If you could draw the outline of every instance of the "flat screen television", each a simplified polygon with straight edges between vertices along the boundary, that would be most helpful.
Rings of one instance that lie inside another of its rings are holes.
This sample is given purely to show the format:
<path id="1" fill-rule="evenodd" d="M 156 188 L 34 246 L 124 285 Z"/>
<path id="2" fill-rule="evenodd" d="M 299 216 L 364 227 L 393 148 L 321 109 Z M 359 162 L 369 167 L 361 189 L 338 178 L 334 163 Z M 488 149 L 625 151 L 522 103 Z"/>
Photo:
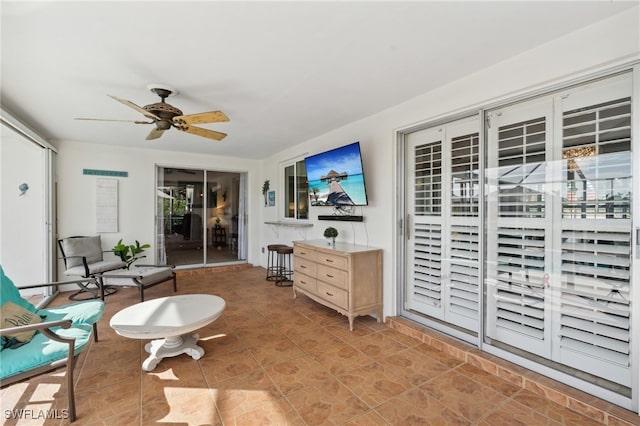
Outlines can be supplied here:
<path id="1" fill-rule="evenodd" d="M 307 175 L 310 201 L 312 206 L 362 206 L 368 204 L 359 141 L 354 143 L 304 158 Z"/>

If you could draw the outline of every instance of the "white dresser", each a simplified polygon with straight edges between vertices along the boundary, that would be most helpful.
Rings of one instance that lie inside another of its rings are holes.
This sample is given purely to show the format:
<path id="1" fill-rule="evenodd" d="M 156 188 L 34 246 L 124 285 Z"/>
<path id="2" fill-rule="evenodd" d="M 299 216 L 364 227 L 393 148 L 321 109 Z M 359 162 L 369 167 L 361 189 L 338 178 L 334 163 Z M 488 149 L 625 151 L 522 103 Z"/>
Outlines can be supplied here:
<path id="1" fill-rule="evenodd" d="M 334 246 L 328 245 L 326 240 L 293 241 L 294 251 L 294 281 L 293 285 L 294 299 L 300 293 L 304 294 L 316 301 L 335 310 L 348 317 L 350 330 L 353 331 L 353 321 L 356 316 L 376 313 L 378 322 L 382 322 L 382 250 L 365 246 L 336 242 Z"/>

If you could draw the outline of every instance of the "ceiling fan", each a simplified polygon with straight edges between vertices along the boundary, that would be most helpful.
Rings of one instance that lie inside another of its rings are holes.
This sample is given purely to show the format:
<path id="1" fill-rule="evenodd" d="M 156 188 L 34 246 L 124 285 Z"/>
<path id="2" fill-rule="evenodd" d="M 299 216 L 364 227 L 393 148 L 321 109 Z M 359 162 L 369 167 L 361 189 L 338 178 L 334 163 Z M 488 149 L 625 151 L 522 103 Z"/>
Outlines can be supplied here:
<path id="1" fill-rule="evenodd" d="M 185 132 L 219 141 L 228 135 L 224 133 L 215 131 L 194 126 L 196 124 L 226 122 L 230 119 L 221 111 L 215 111 L 184 115 L 181 110 L 165 102 L 165 99 L 169 96 L 177 94 L 177 91 L 169 87 L 157 85 L 150 85 L 149 89 L 161 97 L 161 102 L 151 104 L 141 107 L 130 101 L 111 95 L 107 95 L 119 102 L 141 113 L 152 121 L 141 121 L 119 120 L 84 118 L 75 118 L 78 120 L 111 121 L 132 122 L 136 124 L 155 124 L 155 128 L 147 135 L 146 140 L 152 140 L 161 137 L 164 132 L 172 127 Z"/>

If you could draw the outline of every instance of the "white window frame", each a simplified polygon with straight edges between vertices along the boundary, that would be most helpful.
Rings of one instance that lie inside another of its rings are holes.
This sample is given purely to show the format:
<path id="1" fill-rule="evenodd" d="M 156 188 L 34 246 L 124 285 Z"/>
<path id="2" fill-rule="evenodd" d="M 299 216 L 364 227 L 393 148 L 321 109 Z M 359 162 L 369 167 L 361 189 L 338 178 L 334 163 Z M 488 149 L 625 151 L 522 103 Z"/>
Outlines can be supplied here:
<path id="1" fill-rule="evenodd" d="M 307 222 L 309 219 L 309 203 L 308 188 L 307 188 L 305 197 L 306 207 L 306 217 L 300 217 L 300 195 L 297 189 L 300 183 L 298 180 L 298 168 L 301 161 L 304 165 L 304 157 L 302 156 L 288 160 L 280 164 L 280 175 L 281 183 L 280 187 L 282 188 L 281 194 L 278 199 L 279 207 L 281 210 L 281 216 L 283 221 L 300 221 Z M 292 202 L 288 198 L 291 189 L 287 177 L 286 172 L 289 167 L 293 167 L 293 216 L 286 216 L 291 209 L 288 204 Z M 307 185 L 306 181 L 301 184 Z"/>

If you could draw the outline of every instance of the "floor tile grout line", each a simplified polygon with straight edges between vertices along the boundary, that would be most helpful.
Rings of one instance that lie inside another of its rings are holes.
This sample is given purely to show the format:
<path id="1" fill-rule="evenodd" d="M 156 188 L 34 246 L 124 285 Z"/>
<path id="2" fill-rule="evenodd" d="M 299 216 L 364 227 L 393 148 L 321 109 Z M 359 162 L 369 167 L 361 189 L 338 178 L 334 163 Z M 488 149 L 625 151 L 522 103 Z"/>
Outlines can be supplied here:
<path id="1" fill-rule="evenodd" d="M 287 404 L 305 426 L 308 425 L 302 416 L 291 402 L 287 396 L 280 387 L 269 374 L 266 370 L 264 366 L 257 360 L 251 351 L 249 351 L 254 360 L 260 367 L 263 372 L 269 379 L 272 384 L 277 388 L 279 393 L 281 394 L 283 399 L 285 400 Z"/>

